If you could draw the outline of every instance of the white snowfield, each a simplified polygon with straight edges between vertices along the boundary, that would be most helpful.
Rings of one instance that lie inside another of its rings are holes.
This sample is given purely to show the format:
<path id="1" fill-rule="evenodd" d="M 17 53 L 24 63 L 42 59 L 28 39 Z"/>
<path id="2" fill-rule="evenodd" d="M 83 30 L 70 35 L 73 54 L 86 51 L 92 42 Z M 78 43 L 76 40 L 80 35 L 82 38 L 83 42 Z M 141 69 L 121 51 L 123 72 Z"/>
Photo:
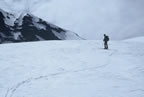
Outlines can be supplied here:
<path id="1" fill-rule="evenodd" d="M 49 41 L 28 43 L 12 44 L 8 44 L 0 45 L 0 97 L 144 97 L 144 37 L 140 37 L 142 38 L 138 38 L 122 41 L 110 41 L 109 46 L 110 50 L 104 50 L 102 41 L 91 40 L 73 41 Z"/>

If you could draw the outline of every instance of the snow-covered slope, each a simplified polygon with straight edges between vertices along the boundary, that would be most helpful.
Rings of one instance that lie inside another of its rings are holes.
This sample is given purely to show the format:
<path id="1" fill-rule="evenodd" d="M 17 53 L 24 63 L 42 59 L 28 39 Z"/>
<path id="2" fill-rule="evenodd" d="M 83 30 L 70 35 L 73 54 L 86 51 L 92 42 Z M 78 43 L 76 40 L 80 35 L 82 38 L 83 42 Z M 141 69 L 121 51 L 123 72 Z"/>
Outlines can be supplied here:
<path id="1" fill-rule="evenodd" d="M 60 26 L 61 27 L 69 29 L 71 31 L 75 32 L 81 36 L 88 39 L 100 39 L 102 38 L 104 33 L 110 35 L 111 39 L 124 39 L 139 36 L 144 36 L 144 7 L 144 0 L 0 0 L 0 7 L 14 13 L 19 14 L 24 10 L 28 10 L 37 16 L 52 23 Z"/>
<path id="2" fill-rule="evenodd" d="M 137 37 L 129 39 L 123 40 L 126 41 L 130 41 L 133 42 L 131 41 L 136 42 L 142 42 L 143 44 L 144 40 L 144 37 L 142 35 L 141 37 Z"/>
<path id="3" fill-rule="evenodd" d="M 15 32 L 21 32 L 22 38 L 24 38 L 24 40 L 29 40 L 27 41 L 33 40 L 31 41 L 36 40 L 73 40 L 71 39 L 77 40 L 81 39 L 76 33 L 63 29 L 57 26 L 47 22 L 35 16 L 30 13 L 25 13 L 25 12 L 21 14 L 19 18 L 15 21 L 16 26 L 14 27 L 16 28 Z"/>
<path id="4" fill-rule="evenodd" d="M 102 49 L 103 44 L 102 41 L 60 41 L 38 42 L 32 43 L 12 44 L 8 44 L 0 45 L 0 97 L 144 97 L 144 83 L 143 85 L 144 77 L 144 50 L 143 52 L 144 46 L 144 42 L 138 42 L 139 38 L 131 40 L 123 41 L 111 41 L 109 44 L 111 49 L 107 50 Z"/>
<path id="5" fill-rule="evenodd" d="M 10 42 L 18 42 L 33 41 L 50 40 L 69 40 L 76 39 L 74 40 L 81 39 L 76 33 L 63 29 L 57 26 L 47 22 L 42 19 L 39 18 L 33 15 L 29 12 L 25 11 L 17 18 L 15 18 L 15 16 L 6 12 L 2 10 L 0 10 L 0 35 L 1 43 Z"/>
<path id="6" fill-rule="evenodd" d="M 10 25 L 8 26 L 13 26 L 14 24 L 14 22 L 16 18 L 14 15 L 7 12 L 1 9 L 0 10 L 1 18 L 2 18 L 2 14 L 4 19 L 5 24 Z M 1 19 L 1 20 L 2 20 L 2 19 Z"/>
<path id="7" fill-rule="evenodd" d="M 0 10 L 0 41 L 2 37 L 3 38 L 7 38 L 5 37 L 12 35 L 11 32 L 12 28 L 11 30 L 11 26 L 15 25 L 14 24 L 15 17 L 13 16 L 15 15 L 9 14 L 10 13 L 3 11 L 1 8 Z"/>

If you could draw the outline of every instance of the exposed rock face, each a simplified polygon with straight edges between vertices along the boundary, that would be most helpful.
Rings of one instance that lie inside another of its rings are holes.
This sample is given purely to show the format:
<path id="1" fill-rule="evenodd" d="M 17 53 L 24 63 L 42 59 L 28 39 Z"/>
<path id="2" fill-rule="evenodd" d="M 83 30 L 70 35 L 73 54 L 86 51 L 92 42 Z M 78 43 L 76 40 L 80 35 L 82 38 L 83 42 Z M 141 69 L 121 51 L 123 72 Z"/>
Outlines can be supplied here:
<path id="1" fill-rule="evenodd" d="M 21 16 L 16 19 L 14 15 L 8 13 L 2 10 L 0 10 L 0 37 L 1 43 L 12 42 L 24 42 L 33 41 L 50 40 L 60 40 L 81 39 L 77 34 L 63 29 L 59 27 L 49 23 L 29 13 L 25 13 L 21 14 Z"/>

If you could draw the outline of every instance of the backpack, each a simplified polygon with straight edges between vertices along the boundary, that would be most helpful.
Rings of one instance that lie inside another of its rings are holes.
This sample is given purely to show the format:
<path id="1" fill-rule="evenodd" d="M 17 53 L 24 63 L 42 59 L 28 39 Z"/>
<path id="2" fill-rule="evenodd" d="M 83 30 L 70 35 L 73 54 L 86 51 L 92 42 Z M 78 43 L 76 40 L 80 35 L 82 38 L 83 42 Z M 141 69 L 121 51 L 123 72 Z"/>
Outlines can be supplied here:
<path id="1" fill-rule="evenodd" d="M 107 41 L 109 41 L 109 36 L 106 36 Z"/>

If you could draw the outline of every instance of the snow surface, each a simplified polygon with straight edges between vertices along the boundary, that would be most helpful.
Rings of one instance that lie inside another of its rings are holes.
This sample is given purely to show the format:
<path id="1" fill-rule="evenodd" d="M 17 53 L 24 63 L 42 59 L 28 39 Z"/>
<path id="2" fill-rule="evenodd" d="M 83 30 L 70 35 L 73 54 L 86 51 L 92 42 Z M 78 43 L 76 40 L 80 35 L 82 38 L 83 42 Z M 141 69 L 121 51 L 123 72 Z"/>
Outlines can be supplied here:
<path id="1" fill-rule="evenodd" d="M 7 25 L 12 26 L 14 25 L 14 22 L 16 18 L 15 16 L 9 13 L 4 11 L 1 9 L 0 8 L 0 12 L 2 12 L 2 14 L 3 14 L 5 18 L 4 21 Z"/>
<path id="2" fill-rule="evenodd" d="M 103 42 L 94 40 L 68 41 L 49 41 L 28 43 L 12 44 L 6 44 L 0 45 L 0 97 L 144 97 L 144 82 L 143 84 L 144 78 L 144 41 L 139 43 L 139 38 L 136 38 L 132 40 L 118 41 L 112 41 L 109 43 L 110 49 L 105 51 L 103 48 Z"/>

